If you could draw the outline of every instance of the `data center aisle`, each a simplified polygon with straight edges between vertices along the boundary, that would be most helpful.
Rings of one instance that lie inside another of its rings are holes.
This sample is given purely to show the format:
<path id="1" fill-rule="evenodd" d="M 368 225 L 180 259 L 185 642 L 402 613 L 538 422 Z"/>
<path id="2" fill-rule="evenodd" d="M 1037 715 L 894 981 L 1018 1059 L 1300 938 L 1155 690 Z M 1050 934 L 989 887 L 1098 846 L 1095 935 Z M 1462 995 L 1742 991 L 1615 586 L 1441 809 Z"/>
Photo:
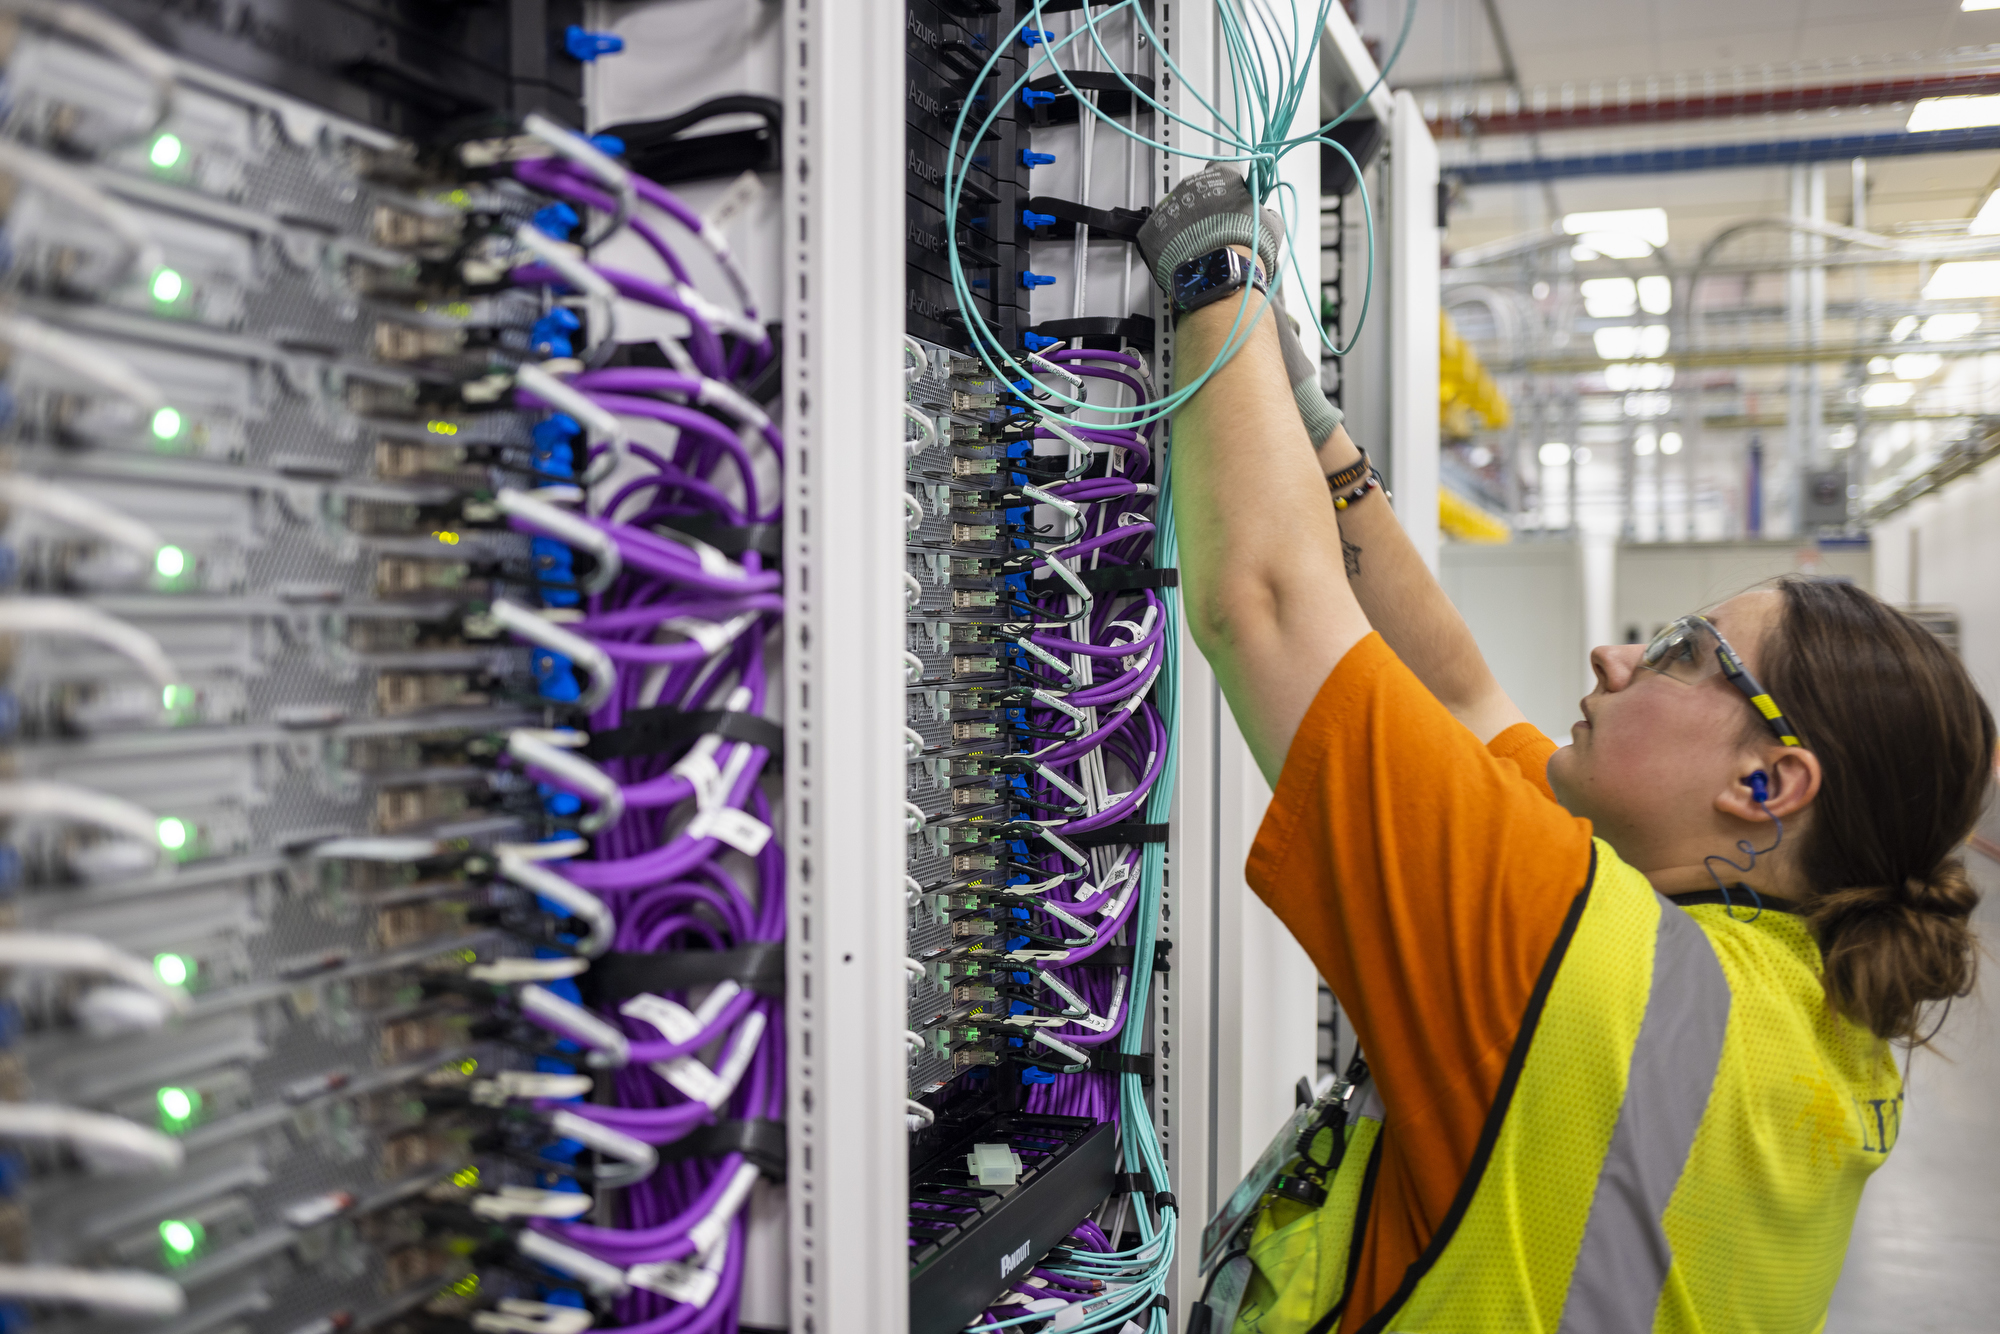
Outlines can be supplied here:
<path id="1" fill-rule="evenodd" d="M 1992 1151 L 2000 1136 L 2000 963 L 1989 953 L 1980 994 L 1956 1005 L 1938 1055 L 1920 1054 L 1908 1072 L 1906 1113 L 1899 1143 L 1865 1190 L 1843 1276 L 1835 1294 L 1825 1334 L 1961 1334 L 1994 1328 L 2000 1295 L 2000 1157 Z M 2000 943 L 2000 865 L 1976 853 L 1968 853 L 1969 869 L 1986 897 L 1977 917 L 1990 952 Z M 1988 818 L 1986 833 L 1993 838 L 1995 820 Z"/>

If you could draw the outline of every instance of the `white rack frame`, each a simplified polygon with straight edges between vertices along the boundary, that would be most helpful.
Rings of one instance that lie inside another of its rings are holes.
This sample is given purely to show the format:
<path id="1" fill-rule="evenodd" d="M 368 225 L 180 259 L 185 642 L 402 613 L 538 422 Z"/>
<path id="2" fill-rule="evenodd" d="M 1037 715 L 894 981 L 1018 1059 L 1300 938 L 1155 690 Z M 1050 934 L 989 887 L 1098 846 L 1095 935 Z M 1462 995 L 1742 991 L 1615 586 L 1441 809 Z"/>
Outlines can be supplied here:
<path id="1" fill-rule="evenodd" d="M 836 5 L 827 0 L 786 0 L 778 25 L 783 54 L 784 416 L 791 456 L 786 479 L 785 774 L 788 890 L 788 1168 L 791 1329 L 797 1334 L 902 1334 L 908 1320 L 904 833 L 901 376 L 903 235 L 883 221 L 904 216 L 903 7 L 899 2 Z"/>

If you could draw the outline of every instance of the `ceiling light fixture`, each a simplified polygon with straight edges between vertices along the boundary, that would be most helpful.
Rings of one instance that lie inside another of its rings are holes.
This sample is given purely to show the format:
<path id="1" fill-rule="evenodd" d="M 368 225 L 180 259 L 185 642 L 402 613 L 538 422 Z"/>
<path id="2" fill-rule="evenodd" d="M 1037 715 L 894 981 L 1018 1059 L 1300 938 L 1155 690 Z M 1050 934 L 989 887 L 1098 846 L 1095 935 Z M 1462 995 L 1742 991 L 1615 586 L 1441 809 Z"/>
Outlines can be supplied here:
<path id="1" fill-rule="evenodd" d="M 1995 125 L 2000 125 L 2000 94 L 1929 98 L 1919 100 L 1912 110 L 1906 127 L 1909 132 L 1947 131 Z"/>

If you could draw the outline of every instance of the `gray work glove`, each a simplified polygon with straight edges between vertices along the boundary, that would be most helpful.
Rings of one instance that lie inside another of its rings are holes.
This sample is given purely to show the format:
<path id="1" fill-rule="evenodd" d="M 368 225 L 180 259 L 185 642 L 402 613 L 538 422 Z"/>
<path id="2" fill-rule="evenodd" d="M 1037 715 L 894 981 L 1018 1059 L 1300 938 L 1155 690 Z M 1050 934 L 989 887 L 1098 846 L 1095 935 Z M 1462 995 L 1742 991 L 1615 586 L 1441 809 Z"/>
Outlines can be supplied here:
<path id="1" fill-rule="evenodd" d="M 1257 210 L 1242 176 L 1230 167 L 1215 165 L 1185 179 L 1152 212 L 1137 234 L 1138 247 L 1162 291 L 1170 290 L 1174 271 L 1184 262 L 1228 245 L 1251 246 L 1253 229 L 1258 231 L 1256 248 L 1268 282 L 1278 279 L 1275 215 L 1268 214 L 1261 228 L 1256 221 Z"/>
<path id="2" fill-rule="evenodd" d="M 1293 319 L 1280 308 L 1276 322 L 1288 380 L 1291 385 L 1295 403 L 1315 450 L 1319 449 L 1344 419 L 1343 411 L 1327 399 L 1320 385 L 1318 361 L 1303 344 Z"/>
<path id="3" fill-rule="evenodd" d="M 1154 210 L 1138 233 L 1137 243 L 1161 290 L 1169 290 L 1174 270 L 1183 262 L 1227 245 L 1251 246 L 1253 228 L 1257 251 L 1274 299 L 1283 281 L 1279 258 L 1282 219 L 1268 208 L 1253 220 L 1256 209 L 1242 176 L 1227 166 L 1215 165 L 1186 179 Z M 1287 373 L 1296 405 L 1316 450 L 1342 421 L 1342 413 L 1326 399 L 1319 385 L 1317 360 L 1304 349 L 1293 323 L 1279 307 L 1277 325 Z"/>

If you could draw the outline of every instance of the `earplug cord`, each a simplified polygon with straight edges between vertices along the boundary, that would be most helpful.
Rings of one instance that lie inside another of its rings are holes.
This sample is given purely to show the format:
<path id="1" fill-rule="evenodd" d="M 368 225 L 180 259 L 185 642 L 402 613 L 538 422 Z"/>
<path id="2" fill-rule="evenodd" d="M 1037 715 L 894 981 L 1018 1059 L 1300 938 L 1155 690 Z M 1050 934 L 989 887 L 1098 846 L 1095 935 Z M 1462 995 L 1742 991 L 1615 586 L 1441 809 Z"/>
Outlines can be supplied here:
<path id="1" fill-rule="evenodd" d="M 1734 904 L 1728 887 L 1712 865 L 1718 861 L 1743 875 L 1753 870 L 1759 856 L 1768 855 L 1781 845 L 1784 833 L 1783 821 L 1770 811 L 1762 794 L 1764 787 L 1763 781 L 1751 781 L 1755 804 L 1775 826 L 1776 834 L 1771 845 L 1758 850 L 1749 839 L 1737 840 L 1736 849 L 1748 858 L 1747 863 L 1739 864 L 1720 854 L 1713 854 L 1704 858 L 1704 867 L 1724 897 L 1726 913 L 1734 920 Z M 1735 886 L 1750 894 L 1755 906 L 1752 916 L 1744 921 L 1755 922 L 1764 910 L 1761 898 L 1751 886 L 1739 880 Z M 1760 773 L 1755 779 L 1763 779 Z"/>

